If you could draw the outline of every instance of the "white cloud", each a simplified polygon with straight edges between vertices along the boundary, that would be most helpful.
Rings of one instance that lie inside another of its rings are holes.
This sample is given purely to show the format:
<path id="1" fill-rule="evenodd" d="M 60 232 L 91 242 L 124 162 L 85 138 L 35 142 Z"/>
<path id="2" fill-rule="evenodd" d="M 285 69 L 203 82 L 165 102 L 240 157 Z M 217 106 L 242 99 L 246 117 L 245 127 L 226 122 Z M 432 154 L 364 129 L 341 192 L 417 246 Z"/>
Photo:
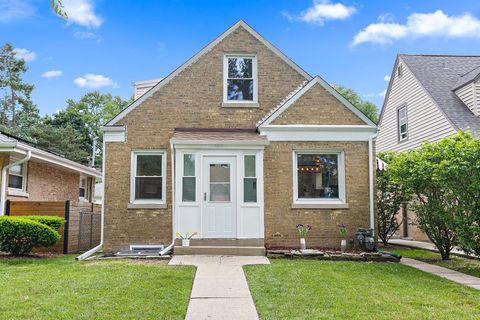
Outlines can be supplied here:
<path id="1" fill-rule="evenodd" d="M 14 51 L 16 58 L 26 60 L 24 61 L 28 62 L 32 61 L 36 59 L 36 53 L 27 49 L 23 48 L 15 48 Z"/>
<path id="2" fill-rule="evenodd" d="M 41 76 L 45 78 L 53 78 L 61 76 L 64 73 L 60 70 L 52 70 L 44 72 Z"/>
<path id="3" fill-rule="evenodd" d="M 8 23 L 17 21 L 21 19 L 28 18 L 34 15 L 35 9 L 29 1 L 25 0 L 22 1 L 18 0 L 0 0 L 0 23 Z"/>
<path id="4" fill-rule="evenodd" d="M 439 37 L 462 38 L 480 38 L 480 20 L 469 13 L 457 16 L 450 16 L 446 14 L 440 9 L 432 13 L 414 13 L 407 17 L 407 22 L 402 24 L 380 20 L 376 23 L 371 24 L 356 34 L 352 42 L 353 46 L 363 43 L 389 44 L 396 40 L 408 37 Z"/>
<path id="5" fill-rule="evenodd" d="M 103 23 L 103 19 L 95 13 L 94 5 L 92 0 L 64 0 L 63 3 L 65 11 L 68 16 L 67 23 L 74 23 L 84 27 L 91 28 L 96 28 L 100 27 Z"/>
<path id="6" fill-rule="evenodd" d="M 343 20 L 348 18 L 353 15 L 357 11 L 355 7 L 351 6 L 347 6 L 341 3 L 333 3 L 328 0 L 314 0 L 311 7 L 303 11 L 298 15 L 292 15 L 287 12 L 282 12 L 282 14 L 290 20 L 296 20 L 308 23 L 310 23 L 323 26 L 326 21 L 331 20 Z"/>
<path id="7" fill-rule="evenodd" d="M 82 40 L 88 39 L 97 40 L 95 41 L 100 42 L 102 41 L 102 37 L 94 33 L 95 32 L 87 31 L 75 30 L 75 31 L 73 34 L 75 38 Z"/>
<path id="8" fill-rule="evenodd" d="M 84 76 L 76 78 L 73 82 L 78 86 L 84 88 L 84 87 L 89 88 L 98 88 L 111 86 L 110 87 L 116 88 L 119 86 L 113 80 L 108 77 L 102 75 L 92 74 L 85 74 Z"/>
<path id="9" fill-rule="evenodd" d="M 385 75 L 384 78 L 384 80 L 388 82 L 389 80 L 390 82 L 390 77 L 391 79 L 390 75 Z"/>
<path id="10" fill-rule="evenodd" d="M 365 98 L 371 98 L 375 96 L 375 94 L 373 93 L 369 93 L 365 94 L 362 94 L 362 97 Z"/>

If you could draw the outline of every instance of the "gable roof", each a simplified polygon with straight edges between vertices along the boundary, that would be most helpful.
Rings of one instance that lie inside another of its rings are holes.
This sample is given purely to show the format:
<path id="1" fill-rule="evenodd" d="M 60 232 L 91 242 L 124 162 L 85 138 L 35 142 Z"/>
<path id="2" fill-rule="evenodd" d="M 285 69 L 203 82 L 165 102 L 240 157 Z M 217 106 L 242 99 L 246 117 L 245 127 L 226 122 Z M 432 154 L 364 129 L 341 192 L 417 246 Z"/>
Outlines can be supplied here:
<path id="1" fill-rule="evenodd" d="M 68 159 L 61 155 L 46 148 L 37 145 L 31 142 L 6 133 L 0 131 L 0 152 L 17 153 L 24 154 L 29 151 L 31 152 L 31 157 L 40 161 L 49 163 L 53 165 L 58 166 L 71 171 L 75 171 L 80 173 L 99 178 L 102 178 L 101 172 L 93 168 L 89 167 Z"/>
<path id="2" fill-rule="evenodd" d="M 257 123 L 257 127 L 260 127 L 269 125 L 281 114 L 291 106 L 301 97 L 316 84 L 318 84 L 331 94 L 345 106 L 362 120 L 369 126 L 376 127 L 376 124 L 372 121 L 366 116 L 356 107 L 346 99 L 337 91 L 319 76 L 317 76 L 312 79 L 303 83 L 298 87 L 291 93 L 278 105 L 274 108 L 261 120 Z"/>
<path id="3" fill-rule="evenodd" d="M 206 46 L 186 62 L 171 73 L 130 105 L 123 110 L 107 123 L 106 126 L 112 126 L 120 120 L 124 118 L 125 116 L 151 96 L 185 69 L 197 61 L 201 57 L 208 52 L 225 38 L 237 29 L 241 27 L 251 34 L 272 51 L 286 62 L 290 66 L 297 71 L 308 80 L 313 79 L 310 75 L 284 54 L 245 22 L 242 20 L 239 21 Z"/>
<path id="4" fill-rule="evenodd" d="M 480 56 L 464 56 L 442 55 L 410 55 L 402 54 L 398 56 L 405 64 L 428 93 L 450 123 L 458 130 L 462 130 L 471 129 L 473 134 L 480 134 L 480 118 L 474 115 L 471 111 L 457 96 L 453 90 L 458 83 L 466 82 L 475 72 L 474 72 L 480 65 Z M 460 78 L 467 76 L 463 80 Z"/>
<path id="5" fill-rule="evenodd" d="M 480 65 L 470 71 L 461 76 L 455 85 L 453 89 L 454 90 L 458 89 L 463 86 L 478 79 L 480 76 Z"/>

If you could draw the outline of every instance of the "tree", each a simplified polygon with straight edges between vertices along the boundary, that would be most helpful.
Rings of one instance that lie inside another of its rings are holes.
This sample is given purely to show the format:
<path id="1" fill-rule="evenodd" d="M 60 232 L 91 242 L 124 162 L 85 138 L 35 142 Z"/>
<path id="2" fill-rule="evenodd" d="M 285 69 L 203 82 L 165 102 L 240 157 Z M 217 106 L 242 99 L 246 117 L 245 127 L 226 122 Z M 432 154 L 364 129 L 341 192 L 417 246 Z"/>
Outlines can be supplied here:
<path id="1" fill-rule="evenodd" d="M 348 88 L 339 85 L 334 87 L 341 95 L 356 107 L 363 113 L 371 120 L 375 123 L 378 123 L 378 115 L 377 108 L 375 104 L 369 101 L 365 101 L 352 89 Z"/>
<path id="2" fill-rule="evenodd" d="M 395 180 L 395 171 L 387 167 L 385 170 L 377 170 L 376 174 L 377 180 L 377 204 L 378 214 L 377 229 L 378 236 L 386 247 L 388 245 L 388 241 L 400 227 L 404 219 L 398 219 L 400 208 L 407 196 L 402 184 Z M 393 162 L 397 154 L 393 153 L 384 153 L 377 156 L 388 164 Z"/>
<path id="3" fill-rule="evenodd" d="M 50 3 L 50 5 L 53 11 L 59 16 L 65 19 L 69 18 L 68 17 L 68 15 L 64 8 L 63 1 L 64 0 L 51 0 Z"/>
<path id="4" fill-rule="evenodd" d="M 0 125 L 2 129 L 10 132 L 15 130 L 21 132 L 17 126 L 20 121 L 21 126 L 28 126 L 29 121 L 38 117 L 38 110 L 33 104 L 31 98 L 31 93 L 35 86 L 22 82 L 22 76 L 28 69 L 23 59 L 17 59 L 12 44 L 6 43 L 0 50 Z"/>

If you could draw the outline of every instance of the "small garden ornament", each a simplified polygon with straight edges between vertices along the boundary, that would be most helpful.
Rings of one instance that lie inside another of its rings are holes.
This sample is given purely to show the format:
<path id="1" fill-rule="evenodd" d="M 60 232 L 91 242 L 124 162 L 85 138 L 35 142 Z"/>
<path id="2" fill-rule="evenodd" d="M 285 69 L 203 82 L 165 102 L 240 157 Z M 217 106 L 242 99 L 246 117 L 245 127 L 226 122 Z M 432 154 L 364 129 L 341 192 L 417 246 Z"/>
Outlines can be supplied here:
<path id="1" fill-rule="evenodd" d="M 303 224 L 297 224 L 296 227 L 300 237 L 300 247 L 303 251 L 304 250 L 306 249 L 306 245 L 305 238 L 308 233 L 308 232 L 313 228 L 309 225 L 304 226 Z"/>
<path id="2" fill-rule="evenodd" d="M 181 240 L 182 238 L 182 246 L 188 247 L 189 245 L 190 247 L 190 239 L 196 235 L 197 235 L 197 232 L 195 232 L 191 234 L 188 232 L 183 235 L 178 232 L 176 234 L 177 238 L 178 236 Z"/>
<path id="3" fill-rule="evenodd" d="M 339 232 L 341 239 L 342 237 L 341 244 L 341 251 L 343 254 L 346 250 L 347 244 L 345 237 L 346 239 L 347 232 L 347 228 L 345 224 L 341 224 L 337 226 L 339 227 Z"/>

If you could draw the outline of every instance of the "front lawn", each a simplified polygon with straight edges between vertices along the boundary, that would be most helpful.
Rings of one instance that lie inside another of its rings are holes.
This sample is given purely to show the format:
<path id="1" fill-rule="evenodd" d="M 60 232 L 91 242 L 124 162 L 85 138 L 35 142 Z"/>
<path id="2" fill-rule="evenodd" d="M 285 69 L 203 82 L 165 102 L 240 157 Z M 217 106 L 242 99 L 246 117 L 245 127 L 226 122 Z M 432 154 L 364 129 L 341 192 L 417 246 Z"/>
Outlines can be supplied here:
<path id="1" fill-rule="evenodd" d="M 405 257 L 414 259 L 437 265 L 454 270 L 477 277 L 480 277 L 480 260 L 476 259 L 470 259 L 457 256 L 453 255 L 450 255 L 450 260 L 442 261 L 439 253 L 419 249 L 401 248 L 396 247 L 392 249 L 387 247 L 386 250 L 392 252 L 397 253 Z"/>
<path id="2" fill-rule="evenodd" d="M 72 255 L 52 258 L 0 258 L 0 311 L 1 319 L 184 319 L 195 272 L 194 267 L 167 267 L 165 262 L 147 262 L 128 260 L 100 260 L 84 262 L 77 262 Z"/>
<path id="3" fill-rule="evenodd" d="M 254 300 L 261 319 L 418 319 L 480 319 L 480 291 L 463 286 L 409 267 L 394 263 L 371 263 L 301 260 L 271 259 L 271 266 L 246 266 L 245 271 Z"/>

